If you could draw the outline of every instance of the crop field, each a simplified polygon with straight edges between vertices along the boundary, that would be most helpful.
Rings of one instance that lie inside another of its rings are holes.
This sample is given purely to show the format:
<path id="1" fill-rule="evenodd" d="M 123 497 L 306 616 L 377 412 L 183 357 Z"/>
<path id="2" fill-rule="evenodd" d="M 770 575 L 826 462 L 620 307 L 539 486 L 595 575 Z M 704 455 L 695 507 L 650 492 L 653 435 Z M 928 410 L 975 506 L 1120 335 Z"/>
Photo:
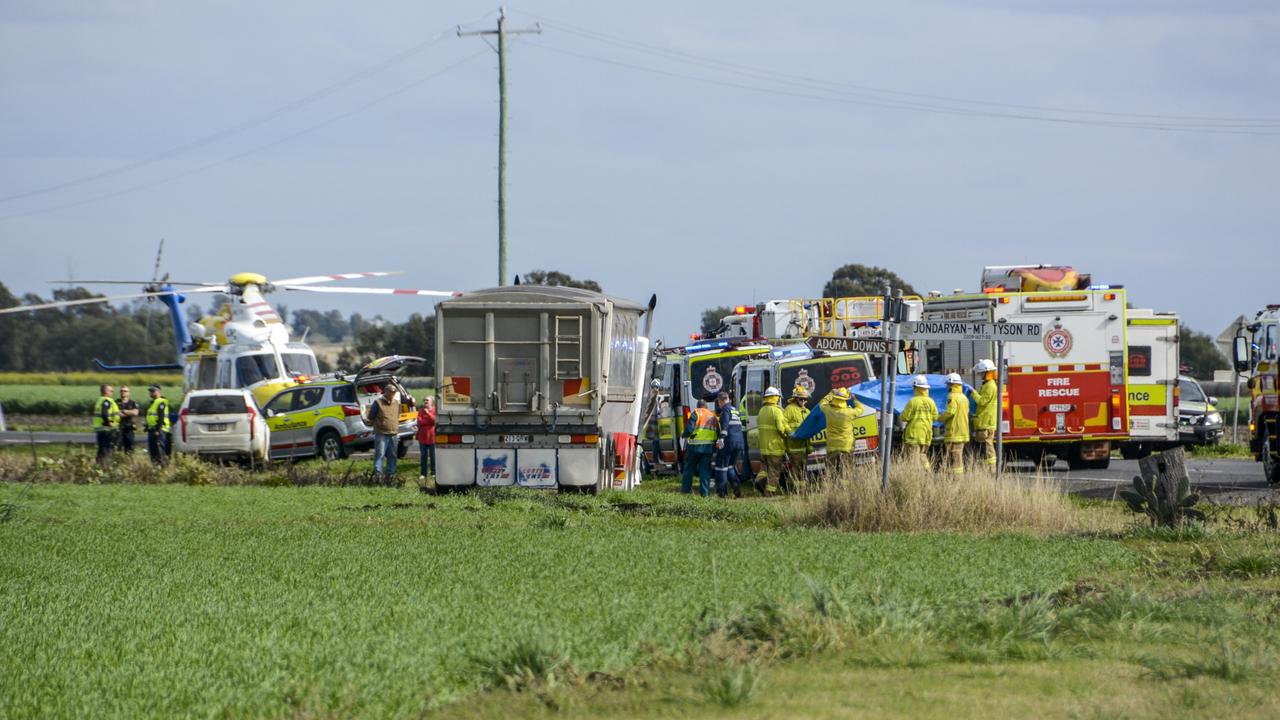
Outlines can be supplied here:
<path id="1" fill-rule="evenodd" d="M 92 402 L 100 393 L 97 385 L 21 384 L 0 384 L 0 403 L 6 415 L 19 414 L 73 416 L 81 416 L 87 429 Z M 150 401 L 146 385 L 133 384 L 129 386 L 135 399 L 144 410 Z M 175 403 L 181 396 L 180 380 L 176 386 L 162 386 L 166 397 Z M 120 383 L 116 382 L 112 386 L 117 389 L 117 397 Z"/>
<path id="2" fill-rule="evenodd" d="M 673 494 L 668 480 L 638 492 L 583 496 L 505 490 L 439 497 L 408 488 L 335 487 L 339 464 L 306 463 L 262 475 L 180 461 L 171 472 L 146 474 L 140 457 L 96 474 L 87 455 L 74 451 L 44 455 L 30 473 L 30 457 L 17 448 L 1 454 L 0 529 L 0 717 L 130 717 L 183 715 L 233 717 L 682 717 L 710 715 L 756 717 L 1133 717 L 1274 716 L 1280 705 L 1269 688 L 1280 667 L 1280 540 L 1263 511 L 1241 510 L 1212 526 L 1165 532 L 1143 529 L 1107 502 L 1076 504 L 1077 529 L 1060 532 L 849 532 L 805 526 L 814 503 L 801 499 L 702 500 Z"/>

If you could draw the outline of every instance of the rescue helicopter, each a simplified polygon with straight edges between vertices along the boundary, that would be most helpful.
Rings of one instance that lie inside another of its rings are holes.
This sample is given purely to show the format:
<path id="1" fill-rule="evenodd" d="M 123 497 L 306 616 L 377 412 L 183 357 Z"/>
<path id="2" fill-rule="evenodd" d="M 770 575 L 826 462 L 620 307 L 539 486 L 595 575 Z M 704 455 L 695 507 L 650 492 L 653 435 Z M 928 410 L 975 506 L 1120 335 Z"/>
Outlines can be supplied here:
<path id="1" fill-rule="evenodd" d="M 305 342 L 291 340 L 290 330 L 264 296 L 278 290 L 329 293 L 454 297 L 460 293 L 450 291 L 321 285 L 334 281 L 395 275 L 391 272 L 363 272 L 295 277 L 272 281 L 260 273 L 244 272 L 232 275 L 223 283 L 185 283 L 168 281 L 168 276 L 149 282 L 106 280 L 73 281 L 77 285 L 120 284 L 144 284 L 140 293 L 26 305 L 0 310 L 2 314 L 142 298 L 157 300 L 168 308 L 174 332 L 176 351 L 175 362 L 155 365 L 109 365 L 95 358 L 94 363 L 100 370 L 125 372 L 183 370 L 183 394 L 192 390 L 216 388 L 246 388 L 263 404 L 279 392 L 320 371 L 315 354 Z M 187 296 L 199 293 L 223 293 L 230 300 L 211 314 L 191 322 L 182 308 Z"/>

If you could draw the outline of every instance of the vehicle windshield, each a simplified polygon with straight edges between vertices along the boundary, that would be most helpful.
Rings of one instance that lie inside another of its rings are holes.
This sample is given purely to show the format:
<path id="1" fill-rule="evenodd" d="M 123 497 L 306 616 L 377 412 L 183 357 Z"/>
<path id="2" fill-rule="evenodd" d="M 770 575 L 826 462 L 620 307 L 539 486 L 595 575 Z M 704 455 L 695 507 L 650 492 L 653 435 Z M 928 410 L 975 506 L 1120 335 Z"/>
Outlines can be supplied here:
<path id="1" fill-rule="evenodd" d="M 228 394 L 226 395 L 207 395 L 193 396 L 189 398 L 188 410 L 191 414 L 202 415 L 231 414 L 242 414 L 247 412 L 247 406 L 243 396 Z"/>
<path id="2" fill-rule="evenodd" d="M 810 405 L 816 404 L 833 389 L 839 387 L 852 387 L 868 380 L 868 368 L 864 356 L 859 356 L 824 358 L 783 364 L 780 368 L 780 381 L 779 388 L 785 396 L 789 396 L 793 388 L 799 385 L 805 386 L 810 392 Z"/>
<path id="3" fill-rule="evenodd" d="M 269 379 L 280 377 L 280 373 L 274 354 L 268 353 L 249 355 L 237 358 L 236 363 L 237 376 L 240 387 L 244 387 Z"/>
<path id="4" fill-rule="evenodd" d="M 311 376 L 319 374 L 319 371 L 316 359 L 310 354 L 294 352 L 281 353 L 281 359 L 284 365 L 286 374 L 290 376 L 305 375 Z"/>
<path id="5" fill-rule="evenodd" d="M 1202 403 L 1207 402 L 1207 398 L 1197 383 L 1186 380 L 1179 380 L 1179 386 L 1180 402 L 1189 402 Z"/>

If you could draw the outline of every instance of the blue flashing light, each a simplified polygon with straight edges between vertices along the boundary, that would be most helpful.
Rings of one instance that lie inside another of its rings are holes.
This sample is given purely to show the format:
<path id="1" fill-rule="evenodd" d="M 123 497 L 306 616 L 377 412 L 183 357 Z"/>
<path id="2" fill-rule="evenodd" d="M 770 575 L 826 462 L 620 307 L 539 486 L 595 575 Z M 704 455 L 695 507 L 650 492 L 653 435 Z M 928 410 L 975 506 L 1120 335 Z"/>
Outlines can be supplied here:
<path id="1" fill-rule="evenodd" d="M 731 343 L 727 340 L 719 340 L 717 341 L 709 341 L 696 343 L 686 346 L 686 352 L 697 352 L 706 350 L 721 349 L 728 348 Z"/>
<path id="2" fill-rule="evenodd" d="M 799 357 L 812 357 L 812 350 L 806 345 L 793 345 L 773 349 L 769 352 L 772 359 L 776 360 Z"/>
<path id="3" fill-rule="evenodd" d="M 1107 284 L 1096 284 L 1088 286 L 1090 290 L 1108 290 L 1112 289 L 1112 286 Z"/>

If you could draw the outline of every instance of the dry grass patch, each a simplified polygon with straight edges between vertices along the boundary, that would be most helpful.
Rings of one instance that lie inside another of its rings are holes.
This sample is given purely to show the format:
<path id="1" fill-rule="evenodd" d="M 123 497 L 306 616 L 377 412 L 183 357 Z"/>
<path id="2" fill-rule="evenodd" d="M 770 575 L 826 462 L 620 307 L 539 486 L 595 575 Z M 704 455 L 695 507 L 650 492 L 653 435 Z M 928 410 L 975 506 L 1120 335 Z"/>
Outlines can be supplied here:
<path id="1" fill-rule="evenodd" d="M 879 467 L 873 464 L 854 468 L 839 475 L 828 475 L 815 491 L 796 497 L 790 522 L 798 525 L 836 528 L 861 532 L 922 531 L 948 530 L 970 532 L 1019 530 L 1048 533 L 1061 533 L 1080 529 L 1079 514 L 1057 482 L 1040 475 L 1005 473 L 999 480 L 987 469 L 972 469 L 958 476 L 935 472 L 923 466 L 904 462 L 892 468 L 889 493 L 881 493 Z"/>

